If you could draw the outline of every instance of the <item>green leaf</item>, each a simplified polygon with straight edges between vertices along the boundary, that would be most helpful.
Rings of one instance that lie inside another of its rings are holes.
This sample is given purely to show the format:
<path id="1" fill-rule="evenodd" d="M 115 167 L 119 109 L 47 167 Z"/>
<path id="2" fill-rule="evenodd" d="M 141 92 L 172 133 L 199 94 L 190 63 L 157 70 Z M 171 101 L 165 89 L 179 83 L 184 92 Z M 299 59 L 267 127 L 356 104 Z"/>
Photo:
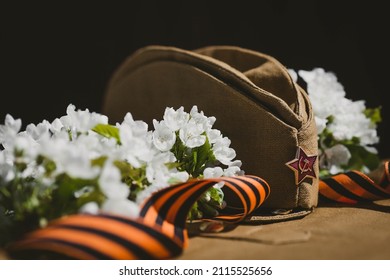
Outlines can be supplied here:
<path id="1" fill-rule="evenodd" d="M 168 162 L 170 163 L 166 163 L 165 165 L 168 169 L 172 169 L 176 168 L 178 169 L 184 164 L 180 162 Z"/>
<path id="2" fill-rule="evenodd" d="M 190 210 L 187 217 L 188 220 L 191 221 L 195 220 L 200 219 L 203 217 L 203 213 L 199 210 L 198 203 L 199 202 L 195 202 L 191 209 Z"/>
<path id="3" fill-rule="evenodd" d="M 321 134 L 319 136 L 319 147 L 323 148 L 324 149 L 327 147 L 331 147 L 337 144 L 337 142 L 334 138 L 332 133 L 326 128 L 325 128 Z"/>
<path id="4" fill-rule="evenodd" d="M 321 169 L 319 172 L 319 176 L 321 179 L 325 179 L 331 176 L 330 172 L 328 171 L 330 170 L 325 169 Z"/>
<path id="5" fill-rule="evenodd" d="M 59 217 L 64 215 L 76 213 L 78 211 L 79 205 L 77 198 L 74 195 L 75 192 L 87 186 L 90 186 L 97 189 L 98 187 L 97 179 L 90 179 L 74 178 L 64 173 L 57 176 L 56 181 L 57 188 L 53 189 L 53 201 L 48 216 L 51 219 L 55 217 Z"/>
<path id="6" fill-rule="evenodd" d="M 205 168 L 207 164 L 210 164 L 216 161 L 216 159 L 212 151 L 212 148 L 207 136 L 204 134 L 206 136 L 206 140 L 205 142 L 202 146 L 198 147 L 198 164 L 195 168 L 201 172 L 198 173 L 202 173 Z"/>
<path id="7" fill-rule="evenodd" d="M 380 162 L 378 155 L 370 152 L 363 147 L 358 145 L 346 145 L 349 150 L 351 154 L 351 158 L 349 161 L 348 166 L 345 167 L 349 170 L 358 170 L 362 171 L 363 167 L 365 166 L 371 170 L 375 169 L 379 166 Z"/>
<path id="8" fill-rule="evenodd" d="M 197 170 L 197 168 L 196 168 L 198 164 L 198 149 L 196 148 L 194 148 L 192 152 L 192 161 L 191 170 L 190 168 L 189 173 L 193 175 L 194 177 L 198 177 L 198 174 L 196 174 Z"/>
<path id="9" fill-rule="evenodd" d="M 103 167 L 105 162 L 106 162 L 107 158 L 107 156 L 101 156 L 97 158 L 96 158 L 92 160 L 91 159 L 91 164 L 92 166 Z"/>
<path id="10" fill-rule="evenodd" d="M 46 157 L 42 155 L 38 155 L 38 156 L 36 160 L 37 164 L 38 164 L 44 167 L 45 171 L 45 175 L 48 176 L 49 176 L 55 171 L 57 167 L 55 161 L 52 160 L 47 157 Z"/>
<path id="11" fill-rule="evenodd" d="M 192 207 L 189 213 L 187 218 L 191 221 L 195 219 L 206 218 L 211 218 L 216 216 L 219 214 L 219 210 L 223 208 L 224 202 L 223 200 L 224 196 L 222 189 L 218 188 L 211 187 L 204 193 L 201 196 L 197 201 Z"/>
<path id="12" fill-rule="evenodd" d="M 333 123 L 334 119 L 334 117 L 335 116 L 331 115 L 327 117 L 327 123 L 328 125 L 332 123 Z"/>
<path id="13" fill-rule="evenodd" d="M 98 124 L 91 130 L 107 138 L 112 138 L 116 139 L 118 144 L 122 143 L 121 142 L 120 139 L 119 130 L 117 127 L 107 124 Z"/>
<path id="14" fill-rule="evenodd" d="M 146 166 L 142 166 L 138 168 L 133 167 L 131 164 L 125 161 L 115 161 L 114 164 L 120 171 L 121 175 L 122 181 L 129 186 L 131 191 L 130 194 L 129 199 L 135 201 L 137 194 L 147 186 L 150 185 L 146 177 Z"/>
<path id="15" fill-rule="evenodd" d="M 182 163 L 185 153 L 186 149 L 187 149 L 183 142 L 181 140 L 179 136 L 179 132 L 176 132 L 176 139 L 175 143 L 171 149 L 170 151 L 173 153 L 180 163 L 181 161 Z"/>
<path id="16" fill-rule="evenodd" d="M 195 178 L 199 177 L 203 172 L 206 167 L 211 166 L 215 166 L 216 159 L 212 151 L 212 148 L 207 136 L 204 134 L 206 136 L 206 140 L 205 143 L 201 146 L 192 149 L 192 154 L 193 160 L 192 165 L 192 169 L 186 171 Z"/>
<path id="17" fill-rule="evenodd" d="M 125 161 L 115 161 L 114 164 L 120 171 L 122 176 L 122 180 L 128 177 L 133 181 L 139 182 L 144 180 L 146 177 L 146 166 L 142 166 L 138 168 L 133 167 L 131 164 Z"/>
<path id="18" fill-rule="evenodd" d="M 380 106 L 376 108 L 368 108 L 364 110 L 364 113 L 366 117 L 370 119 L 373 124 L 376 124 L 382 121 L 381 112 L 381 106 Z"/>
<path id="19" fill-rule="evenodd" d="M 360 144 L 360 139 L 358 137 L 354 136 L 352 138 L 348 140 L 344 140 L 336 142 L 337 144 L 341 144 L 343 145 L 352 147 L 353 146 L 357 146 L 361 147 Z"/>
<path id="20" fill-rule="evenodd" d="M 198 207 L 201 212 L 203 212 L 203 213 L 205 217 L 209 217 L 211 218 L 216 216 L 219 215 L 219 212 L 215 206 L 205 201 L 201 200 L 199 200 L 198 203 Z"/>
<path id="21" fill-rule="evenodd" d="M 211 199 L 211 201 L 213 201 L 217 202 L 218 205 L 222 205 L 220 204 L 222 203 L 224 198 L 224 194 L 221 188 L 216 188 L 212 187 L 214 188 L 210 188 L 208 192 L 209 192 Z"/>
<path id="22" fill-rule="evenodd" d="M 93 191 L 81 196 L 77 199 L 77 208 L 79 208 L 85 204 L 89 202 L 95 202 L 100 205 L 104 202 L 105 198 L 106 199 L 104 195 L 98 188 L 94 188 Z"/>

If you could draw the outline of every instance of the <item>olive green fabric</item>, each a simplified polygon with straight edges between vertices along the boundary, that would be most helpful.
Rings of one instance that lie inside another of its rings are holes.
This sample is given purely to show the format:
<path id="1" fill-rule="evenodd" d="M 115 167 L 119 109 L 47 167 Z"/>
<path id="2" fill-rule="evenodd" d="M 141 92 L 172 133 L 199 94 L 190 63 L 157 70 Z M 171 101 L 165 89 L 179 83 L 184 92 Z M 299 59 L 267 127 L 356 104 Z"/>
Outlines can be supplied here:
<path id="1" fill-rule="evenodd" d="M 317 135 L 312 108 L 306 92 L 295 83 L 284 66 L 274 58 L 262 53 L 234 46 L 211 46 L 191 51 L 168 46 L 147 46 L 130 55 L 113 74 L 106 90 L 103 111 L 113 122 L 121 121 L 127 112 L 131 112 L 134 118 L 151 124 L 153 119 L 161 119 L 166 107 L 178 108 L 182 105 L 188 112 L 194 104 L 207 116 L 215 116 L 217 122 L 213 125 L 232 141 L 231 147 L 237 151 L 237 159 L 242 160 L 244 173 L 260 176 L 270 184 L 271 193 L 261 210 L 287 209 L 290 217 L 305 215 L 317 206 L 318 194 L 318 162 L 314 166 L 316 178 L 307 178 L 296 186 L 294 172 L 285 164 L 295 158 L 299 146 L 309 155 L 317 155 Z"/>

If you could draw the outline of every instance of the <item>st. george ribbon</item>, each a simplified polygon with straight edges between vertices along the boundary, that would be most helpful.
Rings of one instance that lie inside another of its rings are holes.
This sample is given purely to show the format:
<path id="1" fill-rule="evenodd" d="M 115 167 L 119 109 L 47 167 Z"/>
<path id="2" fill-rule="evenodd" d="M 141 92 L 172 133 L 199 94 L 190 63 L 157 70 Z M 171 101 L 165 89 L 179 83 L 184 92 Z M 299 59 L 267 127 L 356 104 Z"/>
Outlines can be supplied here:
<path id="1" fill-rule="evenodd" d="M 139 218 L 131 219 L 123 216 L 104 214 L 95 215 L 77 214 L 60 218 L 51 222 L 46 228 L 35 230 L 9 246 L 7 250 L 10 256 L 15 259 L 38 258 L 45 256 L 55 256 L 59 258 L 82 259 L 113 259 L 119 260 L 142 259 L 169 259 L 181 254 L 188 243 L 188 233 L 186 227 L 188 214 L 192 206 L 204 192 L 219 182 L 223 181 L 225 198 L 228 206 L 212 219 L 232 223 L 238 223 L 242 221 L 255 210 L 262 205 L 271 192 L 271 188 L 266 181 L 256 176 L 247 175 L 241 176 L 194 180 L 168 187 L 153 194 L 145 201 L 141 209 Z M 384 163 L 383 173 L 378 183 L 360 171 L 351 171 L 320 180 L 319 189 L 319 197 L 337 202 L 351 204 L 390 198 L 390 165 L 388 161 Z"/>

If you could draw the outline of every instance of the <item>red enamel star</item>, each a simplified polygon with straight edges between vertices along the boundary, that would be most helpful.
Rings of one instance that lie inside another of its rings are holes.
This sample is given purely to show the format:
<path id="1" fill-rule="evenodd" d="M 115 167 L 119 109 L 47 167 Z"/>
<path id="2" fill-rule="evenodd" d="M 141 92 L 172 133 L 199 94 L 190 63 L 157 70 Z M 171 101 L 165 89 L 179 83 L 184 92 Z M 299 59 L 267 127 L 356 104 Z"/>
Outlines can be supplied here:
<path id="1" fill-rule="evenodd" d="M 317 159 L 317 155 L 307 155 L 305 151 L 300 147 L 298 147 L 296 158 L 286 163 L 287 166 L 294 171 L 295 175 L 295 181 L 298 186 L 306 177 L 316 178 L 315 169 L 314 170 L 314 165 Z"/>

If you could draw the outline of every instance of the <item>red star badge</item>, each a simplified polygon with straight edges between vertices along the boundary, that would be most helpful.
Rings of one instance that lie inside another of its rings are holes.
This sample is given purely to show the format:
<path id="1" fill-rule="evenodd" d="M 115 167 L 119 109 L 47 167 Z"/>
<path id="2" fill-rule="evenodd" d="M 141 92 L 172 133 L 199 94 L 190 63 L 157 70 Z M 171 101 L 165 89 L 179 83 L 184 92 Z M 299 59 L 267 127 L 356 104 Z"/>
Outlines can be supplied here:
<path id="1" fill-rule="evenodd" d="M 307 177 L 316 178 L 316 176 L 314 166 L 317 156 L 315 155 L 310 155 L 312 156 L 307 155 L 305 151 L 300 147 L 298 147 L 296 158 L 286 163 L 287 166 L 294 171 L 295 175 L 295 179 L 296 185 L 298 185 Z"/>

